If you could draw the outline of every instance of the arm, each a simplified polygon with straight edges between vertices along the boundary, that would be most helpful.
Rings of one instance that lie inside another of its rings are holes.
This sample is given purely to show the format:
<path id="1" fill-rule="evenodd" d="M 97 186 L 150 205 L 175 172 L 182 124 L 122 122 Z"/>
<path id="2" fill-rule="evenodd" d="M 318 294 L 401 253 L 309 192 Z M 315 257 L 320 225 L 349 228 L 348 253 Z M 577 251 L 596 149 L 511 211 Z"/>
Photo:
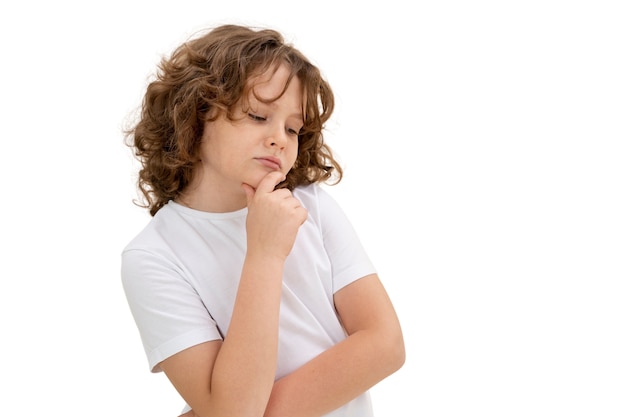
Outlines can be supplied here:
<path id="1" fill-rule="evenodd" d="M 186 349 L 161 362 L 160 366 L 180 394 L 191 407 L 196 415 L 202 417 L 229 416 L 261 416 L 269 398 L 274 381 L 277 357 L 279 308 L 284 261 L 290 251 L 299 227 L 306 218 L 306 211 L 287 189 L 273 191 L 275 185 L 283 179 L 282 173 L 274 172 L 265 177 L 256 190 L 244 184 L 248 200 L 247 237 L 247 251 L 228 332 L 223 342 L 208 342 Z"/>
<path id="2" fill-rule="evenodd" d="M 391 302 L 377 275 L 369 275 L 350 284 L 335 293 L 335 306 L 349 337 L 323 353 L 292 373 L 275 383 L 266 412 L 264 417 L 309 417 L 320 416 L 341 406 L 358 396 L 400 368 L 405 360 L 404 342 L 399 322 Z"/>

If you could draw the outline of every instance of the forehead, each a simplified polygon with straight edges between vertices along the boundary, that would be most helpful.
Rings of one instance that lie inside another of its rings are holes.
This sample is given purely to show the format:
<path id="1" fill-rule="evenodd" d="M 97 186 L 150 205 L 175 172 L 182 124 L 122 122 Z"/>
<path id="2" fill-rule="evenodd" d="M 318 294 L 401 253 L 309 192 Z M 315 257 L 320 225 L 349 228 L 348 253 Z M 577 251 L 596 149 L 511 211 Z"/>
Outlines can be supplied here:
<path id="1" fill-rule="evenodd" d="M 251 96 L 262 101 L 274 101 L 283 96 L 289 90 L 295 90 L 303 99 L 303 93 L 302 84 L 297 76 L 292 74 L 290 69 L 285 63 L 272 67 L 259 75 L 252 78 L 249 83 L 249 91 Z"/>

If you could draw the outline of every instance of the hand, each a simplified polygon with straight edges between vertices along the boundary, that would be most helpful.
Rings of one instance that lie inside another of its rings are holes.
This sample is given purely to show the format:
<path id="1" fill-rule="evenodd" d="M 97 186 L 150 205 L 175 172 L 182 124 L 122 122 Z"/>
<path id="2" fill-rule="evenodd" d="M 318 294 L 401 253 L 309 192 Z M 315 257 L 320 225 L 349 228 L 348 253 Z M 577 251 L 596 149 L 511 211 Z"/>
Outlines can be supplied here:
<path id="1" fill-rule="evenodd" d="M 307 218 L 307 211 L 288 189 L 274 189 L 276 185 L 285 179 L 284 174 L 279 171 L 273 171 L 265 176 L 255 189 L 248 184 L 241 184 L 247 196 L 248 213 L 246 225 L 247 233 L 248 253 L 259 253 L 265 256 L 275 256 L 284 260 L 290 252 L 299 228 Z"/>

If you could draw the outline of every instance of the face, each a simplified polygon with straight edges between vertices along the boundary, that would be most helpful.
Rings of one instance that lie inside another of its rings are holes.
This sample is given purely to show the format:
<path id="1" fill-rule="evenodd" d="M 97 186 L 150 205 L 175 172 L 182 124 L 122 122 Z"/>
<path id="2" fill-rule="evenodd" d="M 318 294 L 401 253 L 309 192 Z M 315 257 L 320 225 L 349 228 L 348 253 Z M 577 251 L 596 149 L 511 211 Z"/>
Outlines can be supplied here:
<path id="1" fill-rule="evenodd" d="M 210 194 L 223 196 L 229 193 L 242 194 L 241 184 L 246 183 L 255 188 L 263 177 L 273 171 L 280 171 L 286 175 L 296 161 L 298 150 L 298 133 L 303 125 L 302 105 L 303 95 L 301 84 L 297 78 L 293 78 L 284 94 L 276 100 L 269 103 L 264 103 L 251 94 L 248 100 L 242 100 L 234 112 L 234 120 L 229 120 L 224 114 L 212 122 L 207 122 L 202 140 L 201 151 L 202 166 L 199 173 L 202 189 Z M 290 74 L 286 67 L 280 66 L 274 74 L 270 71 L 254 80 L 254 93 L 262 99 L 273 99 L 281 93 Z"/>

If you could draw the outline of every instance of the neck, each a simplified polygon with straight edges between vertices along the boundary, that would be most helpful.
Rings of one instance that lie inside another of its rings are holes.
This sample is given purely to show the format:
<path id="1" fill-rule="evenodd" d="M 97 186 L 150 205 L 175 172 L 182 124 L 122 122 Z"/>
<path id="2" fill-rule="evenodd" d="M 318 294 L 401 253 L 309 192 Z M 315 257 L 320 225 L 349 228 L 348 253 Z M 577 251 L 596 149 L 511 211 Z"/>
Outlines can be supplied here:
<path id="1" fill-rule="evenodd" d="M 247 202 L 245 193 L 242 188 L 221 185 L 217 181 L 209 182 L 206 180 L 196 183 L 192 181 L 175 200 L 178 203 L 193 209 L 201 211 L 219 213 L 237 211 L 247 206 Z"/>

